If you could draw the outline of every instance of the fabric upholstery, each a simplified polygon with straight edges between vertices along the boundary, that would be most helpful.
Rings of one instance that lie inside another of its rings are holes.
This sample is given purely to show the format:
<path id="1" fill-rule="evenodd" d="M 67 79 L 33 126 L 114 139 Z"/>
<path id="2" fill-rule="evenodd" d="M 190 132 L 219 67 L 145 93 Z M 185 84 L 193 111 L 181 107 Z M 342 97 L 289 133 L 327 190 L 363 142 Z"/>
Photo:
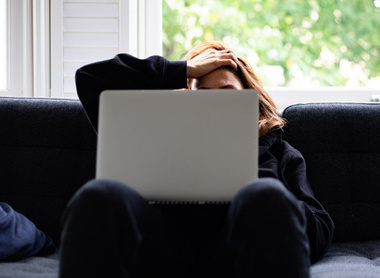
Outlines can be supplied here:
<path id="1" fill-rule="evenodd" d="M 376 241 L 346 242 L 334 243 L 331 247 L 329 252 L 318 262 L 310 267 L 311 278 L 380 278 L 380 240 Z M 0 277 L 5 278 L 58 278 L 58 272 L 59 258 L 57 253 L 43 257 L 33 257 L 15 262 L 0 263 Z"/>
<path id="2" fill-rule="evenodd" d="M 314 278 L 380 278 L 380 240 L 376 241 L 350 242 L 344 242 L 336 243 L 332 245 L 329 252 L 318 262 L 311 267 L 311 277 Z"/>
<path id="3" fill-rule="evenodd" d="M 28 258 L 14 262 L 8 262 L 0 263 L 0 277 L 3 278 L 58 278 L 59 257 L 57 253 L 51 255 L 42 257 L 38 256 Z"/>
<path id="4" fill-rule="evenodd" d="M 40 229 L 52 237 L 55 242 L 59 242 L 60 217 L 68 200 L 79 187 L 95 176 L 95 158 L 96 136 L 86 117 L 79 100 L 12 98 L 0 98 L 0 201 L 11 204 L 14 209 L 29 218 Z"/>
<path id="5" fill-rule="evenodd" d="M 328 103 L 326 104 L 302 104 L 289 107 L 282 113 L 288 122 L 284 138 L 304 155 L 307 165 L 309 181 L 317 198 L 324 206 L 333 218 L 336 226 L 335 241 L 380 239 L 380 115 L 380 104 Z"/>

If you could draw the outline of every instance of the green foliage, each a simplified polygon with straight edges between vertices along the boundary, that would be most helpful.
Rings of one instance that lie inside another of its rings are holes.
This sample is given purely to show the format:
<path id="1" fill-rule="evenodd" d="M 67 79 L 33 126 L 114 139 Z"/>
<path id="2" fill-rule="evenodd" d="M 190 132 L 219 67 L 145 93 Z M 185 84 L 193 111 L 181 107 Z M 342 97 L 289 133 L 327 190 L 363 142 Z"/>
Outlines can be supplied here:
<path id="1" fill-rule="evenodd" d="M 302 85 L 329 86 L 351 86 L 367 85 L 371 78 L 380 78 L 380 31 L 380 8 L 376 7 L 373 0 L 294 0 L 290 1 L 268 0 L 163 0 L 163 38 L 164 56 L 175 61 L 181 59 L 191 47 L 201 42 L 211 40 L 219 40 L 224 41 L 232 47 L 238 55 L 246 58 L 252 63 L 267 86 L 279 85 L 283 86 Z M 282 75 L 283 79 L 271 75 L 274 69 Z"/>

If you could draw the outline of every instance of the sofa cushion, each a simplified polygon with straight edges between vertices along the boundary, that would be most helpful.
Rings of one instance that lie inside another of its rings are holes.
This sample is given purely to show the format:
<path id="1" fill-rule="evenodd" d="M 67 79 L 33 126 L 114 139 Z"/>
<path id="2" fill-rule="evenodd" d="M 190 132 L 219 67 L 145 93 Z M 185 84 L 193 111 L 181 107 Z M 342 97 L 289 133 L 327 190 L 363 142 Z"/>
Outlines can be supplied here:
<path id="1" fill-rule="evenodd" d="M 368 278 L 380 277 L 380 241 L 366 241 L 362 242 L 346 242 L 336 243 L 332 245 L 329 252 L 318 262 L 311 267 L 311 278 L 359 278 L 363 277 Z"/>
<path id="2" fill-rule="evenodd" d="M 13 262 L 8 262 L 0 263 L 0 277 L 3 278 L 58 278 L 59 256 L 57 252 L 51 255 L 42 257 L 40 256 L 36 256 Z"/>
<path id="3" fill-rule="evenodd" d="M 57 99 L 12 98 L 0 97 L 0 201 L 8 203 L 17 211 L 23 214 L 35 223 L 37 227 L 52 237 L 54 241 L 58 243 L 60 227 L 60 217 L 68 201 L 77 189 L 87 181 L 95 176 L 95 165 L 96 135 L 87 119 L 81 104 L 78 100 Z"/>
<path id="4" fill-rule="evenodd" d="M 318 262 L 311 267 L 311 278 L 370 278 L 379 277 L 380 269 L 380 241 L 368 241 L 366 242 L 350 242 L 334 243 L 327 254 Z M 58 278 L 59 257 L 57 252 L 53 255 L 42 257 L 33 257 L 14 262 L 0 263 L 0 277 L 5 278 Z"/>
<path id="5" fill-rule="evenodd" d="M 317 198 L 330 213 L 336 225 L 335 241 L 348 240 L 359 240 L 380 239 L 380 119 L 380 104 L 328 103 L 323 104 L 301 104 L 288 107 L 283 114 L 287 121 L 284 138 L 304 155 L 307 166 L 307 174 L 311 185 Z"/>

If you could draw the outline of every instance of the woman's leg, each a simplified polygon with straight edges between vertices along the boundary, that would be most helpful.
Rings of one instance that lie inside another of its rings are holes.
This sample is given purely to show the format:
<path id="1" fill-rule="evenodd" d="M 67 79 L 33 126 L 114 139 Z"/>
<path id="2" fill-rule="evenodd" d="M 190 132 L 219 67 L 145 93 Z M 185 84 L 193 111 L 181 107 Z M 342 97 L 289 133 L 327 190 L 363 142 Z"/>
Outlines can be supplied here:
<path id="1" fill-rule="evenodd" d="M 62 234 L 61 249 L 60 278 L 89 277 L 110 277 L 114 278 L 123 277 L 170 277 L 178 275 L 179 270 L 186 272 L 185 266 L 182 265 L 183 255 L 181 251 L 186 249 L 183 242 L 178 238 L 174 228 L 167 223 L 159 210 L 149 205 L 142 197 L 129 187 L 116 181 L 106 180 L 92 180 L 82 187 L 71 200 L 65 212 L 63 219 L 64 225 Z"/>
<path id="2" fill-rule="evenodd" d="M 227 232 L 226 239 L 228 248 L 231 252 L 235 270 L 239 273 L 238 277 L 281 277 L 304 278 L 309 277 L 310 257 L 309 245 L 306 230 L 306 219 L 303 211 L 296 198 L 278 180 L 266 178 L 257 180 L 246 186 L 238 193 L 232 202 L 227 218 Z"/>

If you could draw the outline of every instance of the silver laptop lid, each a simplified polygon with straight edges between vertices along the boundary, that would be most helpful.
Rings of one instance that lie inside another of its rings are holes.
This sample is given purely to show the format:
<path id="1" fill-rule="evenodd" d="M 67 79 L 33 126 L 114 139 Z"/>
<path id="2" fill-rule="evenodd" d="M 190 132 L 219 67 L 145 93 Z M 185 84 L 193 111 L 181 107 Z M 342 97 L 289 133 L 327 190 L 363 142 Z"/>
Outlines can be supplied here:
<path id="1" fill-rule="evenodd" d="M 221 90 L 175 91 L 163 90 L 141 91 L 123 91 L 106 91 L 101 94 L 100 101 L 96 177 L 118 180 L 132 187 L 147 200 L 162 201 L 230 201 L 239 189 L 250 181 L 257 178 L 258 168 L 258 96 L 254 90 Z"/>

